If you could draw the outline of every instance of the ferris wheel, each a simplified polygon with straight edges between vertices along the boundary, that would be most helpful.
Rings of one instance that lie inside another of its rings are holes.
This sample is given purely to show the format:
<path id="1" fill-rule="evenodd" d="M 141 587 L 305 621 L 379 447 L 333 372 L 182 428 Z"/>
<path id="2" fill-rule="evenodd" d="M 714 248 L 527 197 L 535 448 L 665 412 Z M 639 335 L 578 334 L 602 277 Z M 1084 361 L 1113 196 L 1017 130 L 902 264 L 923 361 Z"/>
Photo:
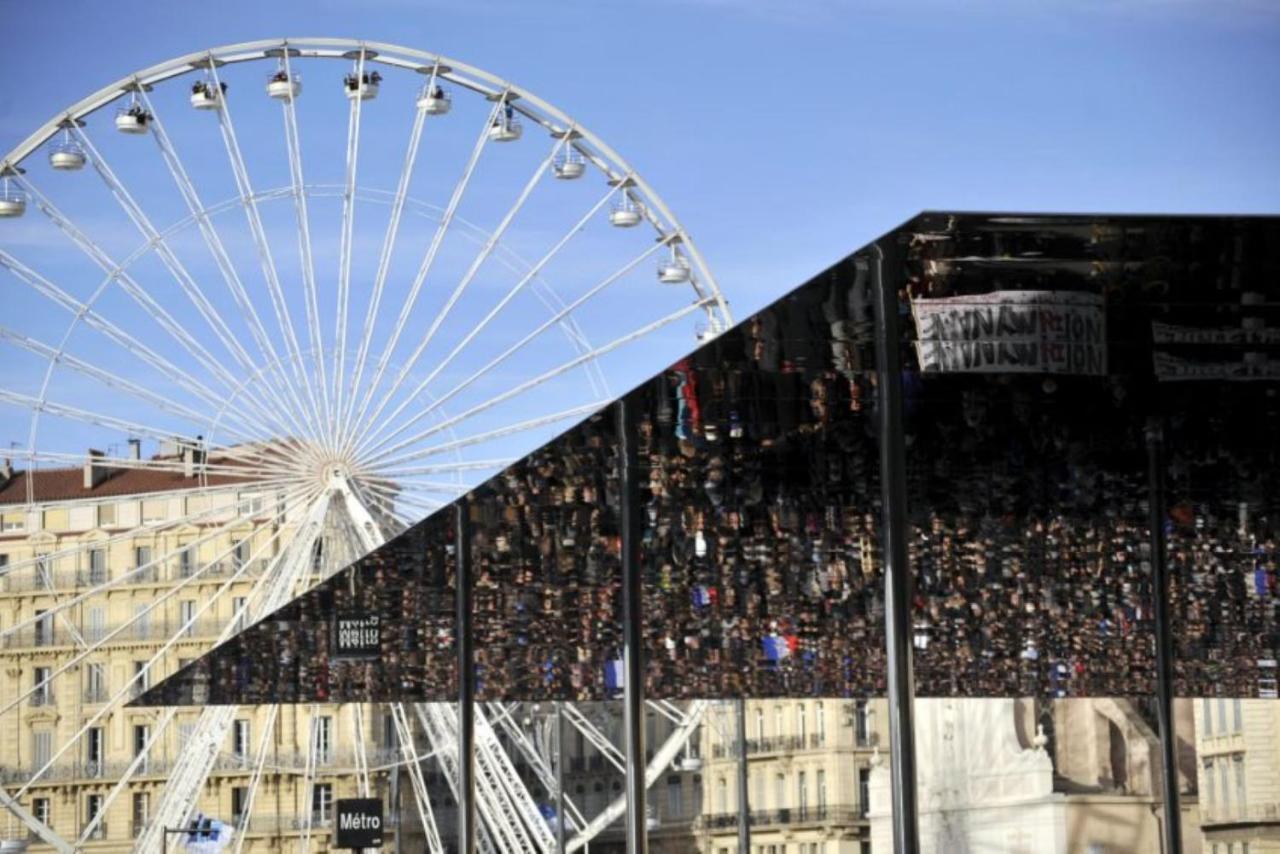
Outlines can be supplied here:
<path id="1" fill-rule="evenodd" d="M 153 756 L 178 718 L 165 710 L 117 769 L 98 759 L 100 801 L 67 829 L 32 807 L 32 795 L 146 684 L 201 653 L 474 485 L 650 373 L 655 358 L 673 358 L 732 324 L 726 301 L 689 235 L 640 175 L 593 132 L 526 89 L 454 59 L 388 44 L 336 39 L 287 39 L 237 44 L 185 55 L 127 76 L 59 113 L 0 160 L 0 267 L 5 271 L 0 336 L 0 421 L 10 499 L 0 509 L 25 515 L 31 550 L 1 569 L 0 582 L 40 598 L 0 631 L 0 655 L 30 639 L 65 638 L 65 645 L 0 701 L 0 721 L 21 728 L 37 699 L 80 693 L 86 667 L 144 624 L 150 647 L 125 684 L 112 685 L 26 765 L 0 770 L 0 800 L 16 822 L 59 851 L 102 838 L 110 805 L 158 767 Z M 478 763 L 495 779 L 477 793 L 485 850 L 555 851 L 554 835 L 541 815 L 563 754 L 542 710 L 488 703 L 478 720 Z M 367 746 L 374 710 L 358 706 L 343 713 L 357 734 L 346 772 L 364 794 L 378 774 L 404 773 L 427 850 L 442 851 L 449 840 L 425 774 L 452 783 L 455 722 L 449 707 L 391 706 L 395 750 Z M 188 728 L 134 837 L 137 850 L 158 850 L 161 830 L 188 822 L 239 734 L 236 709 L 211 708 Z M 293 766 L 268 752 L 265 733 L 287 714 L 273 707 L 242 760 L 248 790 L 238 847 L 251 836 L 254 796 L 266 772 L 315 779 L 326 772 L 314 723 Z M 698 765 L 688 748 L 703 706 L 660 703 L 649 710 L 664 722 L 646 778 Z M 585 802 L 563 793 L 572 851 L 622 815 L 622 795 Z M 608 765 L 623 761 L 606 714 L 565 704 L 557 714 Z M 134 528 L 101 511 L 84 536 L 57 514 L 69 504 L 100 506 L 99 478 L 108 496 L 142 498 Z M 109 572 L 96 573 L 94 553 L 141 532 L 162 545 Z M 95 601 L 127 595 L 138 605 L 116 624 L 85 623 Z M 159 631 L 144 621 L 194 590 L 199 599 Z M 65 485 L 83 466 L 85 497 Z M 182 498 L 148 512 L 148 495 Z M 303 850 L 312 836 L 312 811 L 306 811 Z"/>

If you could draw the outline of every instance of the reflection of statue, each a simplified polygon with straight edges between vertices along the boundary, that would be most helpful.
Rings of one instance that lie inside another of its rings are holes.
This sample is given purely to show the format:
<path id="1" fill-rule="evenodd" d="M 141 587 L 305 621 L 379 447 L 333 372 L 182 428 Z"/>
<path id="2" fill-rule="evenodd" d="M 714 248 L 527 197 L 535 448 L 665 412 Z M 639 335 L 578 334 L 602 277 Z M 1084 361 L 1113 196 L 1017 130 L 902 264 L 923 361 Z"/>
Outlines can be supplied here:
<path id="1" fill-rule="evenodd" d="M 1007 850 L 1018 832 L 1033 834 L 1032 851 L 1052 853 L 1065 851 L 1065 841 L 1052 814 L 1060 808 L 1061 796 L 1053 793 L 1053 769 L 1042 732 L 1028 749 L 1020 745 L 1016 725 L 1016 701 L 1009 699 L 947 699 L 921 699 L 916 702 L 916 753 L 920 838 L 926 851 L 950 854 Z M 889 763 L 872 764 L 871 797 L 872 840 L 875 850 L 889 850 Z"/>

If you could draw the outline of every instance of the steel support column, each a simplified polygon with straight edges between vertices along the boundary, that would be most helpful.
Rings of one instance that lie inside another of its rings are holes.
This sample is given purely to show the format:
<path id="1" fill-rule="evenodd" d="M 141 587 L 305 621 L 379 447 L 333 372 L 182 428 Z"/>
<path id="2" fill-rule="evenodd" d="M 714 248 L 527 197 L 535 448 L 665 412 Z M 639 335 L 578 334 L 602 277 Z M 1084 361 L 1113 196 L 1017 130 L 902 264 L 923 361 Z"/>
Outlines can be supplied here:
<path id="1" fill-rule="evenodd" d="M 566 832 L 564 782 L 564 724 L 563 701 L 556 701 L 555 761 L 556 783 L 556 828 L 557 850 L 558 854 L 565 854 L 566 848 Z"/>
<path id="2" fill-rule="evenodd" d="M 746 702 L 744 697 L 739 697 L 734 702 L 735 709 L 737 769 L 738 783 L 738 817 L 737 830 L 739 854 L 750 854 L 751 844 L 748 757 L 746 731 Z"/>
<path id="3" fill-rule="evenodd" d="M 474 660 L 472 613 L 471 544 L 469 503 L 464 497 L 455 504 L 456 594 L 457 613 L 455 626 L 458 675 L 458 740 L 457 744 L 458 810 L 458 854 L 474 854 L 476 843 L 476 826 L 474 756 L 475 739 Z"/>
<path id="4" fill-rule="evenodd" d="M 1169 583 L 1166 559 L 1164 456 L 1163 426 L 1158 418 L 1152 417 L 1147 423 L 1145 434 L 1148 456 L 1149 543 L 1153 585 L 1157 683 L 1157 715 L 1160 734 L 1162 762 L 1162 784 L 1165 851 L 1170 854 L 1181 851 L 1181 819 L 1176 752 L 1176 736 L 1173 713 L 1173 654 L 1169 607 Z"/>
<path id="5" fill-rule="evenodd" d="M 885 624 L 887 652 L 892 821 L 895 854 L 917 854 L 920 850 L 918 832 L 913 700 L 914 690 L 912 657 L 911 580 L 907 556 L 907 530 L 906 473 L 898 305 L 897 275 L 884 275 L 885 260 L 883 248 L 876 243 L 870 260 L 876 313 L 876 338 L 882 501 L 882 549 L 885 579 Z"/>
<path id="6" fill-rule="evenodd" d="M 634 416 L 625 397 L 616 402 L 617 434 L 620 489 L 620 512 L 624 681 L 624 725 L 626 768 L 626 841 L 628 854 L 647 854 L 645 771 L 646 767 L 644 705 L 644 656 L 642 622 L 639 496 Z"/>

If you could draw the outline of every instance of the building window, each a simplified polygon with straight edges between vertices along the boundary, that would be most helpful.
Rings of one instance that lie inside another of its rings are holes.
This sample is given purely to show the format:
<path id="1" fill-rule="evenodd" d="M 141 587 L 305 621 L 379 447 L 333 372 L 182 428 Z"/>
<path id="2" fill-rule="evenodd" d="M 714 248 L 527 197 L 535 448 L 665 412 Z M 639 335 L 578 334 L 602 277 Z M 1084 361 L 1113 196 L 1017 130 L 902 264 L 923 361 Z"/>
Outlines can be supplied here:
<path id="1" fill-rule="evenodd" d="M 815 707 L 815 723 L 816 735 L 820 746 L 825 745 L 826 725 L 824 706 L 822 702 L 818 701 Z"/>
<path id="2" fill-rule="evenodd" d="M 858 808 L 858 813 L 860 817 L 865 817 L 869 808 L 869 793 L 870 769 L 861 767 L 858 771 L 858 795 L 859 799 Z"/>
<path id="3" fill-rule="evenodd" d="M 150 674 L 149 661 L 134 661 L 134 671 L 133 690 L 136 697 L 150 688 Z"/>
<path id="4" fill-rule="evenodd" d="M 148 757 L 148 744 L 150 740 L 150 727 L 147 723 L 133 726 L 133 754 L 135 758 L 141 757 L 138 770 L 143 774 L 147 773 Z"/>
<path id="5" fill-rule="evenodd" d="M 108 580 L 107 563 L 107 553 L 105 548 L 96 548 L 89 551 L 89 585 L 94 586 L 102 585 Z"/>
<path id="6" fill-rule="evenodd" d="M 49 798 L 44 797 L 39 797 L 32 800 L 31 812 L 38 822 L 46 826 L 50 826 L 51 811 Z"/>
<path id="7" fill-rule="evenodd" d="M 139 837 L 149 821 L 149 792 L 135 792 L 132 797 L 132 834 L 134 838 Z"/>
<path id="8" fill-rule="evenodd" d="M 25 512 L 11 512 L 0 515 L 0 531 L 6 532 L 21 531 L 25 529 L 26 525 Z"/>
<path id="9" fill-rule="evenodd" d="M 866 701 L 857 701 L 854 710 L 854 718 L 855 738 L 858 746 L 866 746 L 870 743 L 868 720 L 868 711 Z"/>
<path id="10" fill-rule="evenodd" d="M 786 797 L 785 793 L 786 787 L 786 779 L 784 774 L 777 774 L 775 777 L 775 793 L 774 791 L 775 802 L 774 807 L 779 810 L 785 809 L 786 805 Z"/>
<path id="11" fill-rule="evenodd" d="M 183 629 L 183 633 L 189 637 L 193 634 L 196 604 L 195 600 L 182 600 L 179 604 L 179 627 Z"/>
<path id="12" fill-rule="evenodd" d="M 146 604 L 135 604 L 134 617 L 132 624 L 135 639 L 150 639 L 150 626 L 151 606 Z"/>
<path id="13" fill-rule="evenodd" d="M 825 770 L 820 769 L 816 772 L 817 806 L 820 811 L 825 812 L 827 802 L 826 779 Z"/>
<path id="14" fill-rule="evenodd" d="M 1204 734 L 1207 736 L 1213 736 L 1211 698 L 1202 698 L 1201 716 L 1203 723 Z"/>
<path id="15" fill-rule="evenodd" d="M 313 824 L 325 824 L 330 820 L 332 809 L 332 783 L 315 783 L 312 789 L 312 818 Z"/>
<path id="16" fill-rule="evenodd" d="M 51 705 L 53 701 L 52 690 L 52 684 L 50 680 L 51 668 L 47 666 L 33 667 L 33 682 L 34 692 L 31 697 L 33 705 L 40 706 Z"/>
<path id="17" fill-rule="evenodd" d="M 807 775 L 805 771 L 799 771 L 797 774 L 797 794 L 796 805 L 802 817 L 806 814 L 808 803 L 807 780 Z"/>
<path id="18" fill-rule="evenodd" d="M 142 501 L 141 514 L 141 521 L 144 523 L 150 523 L 164 520 L 167 502 L 163 499 L 152 499 Z"/>
<path id="19" fill-rule="evenodd" d="M 1206 805 L 1212 807 L 1216 802 L 1216 796 L 1214 770 L 1214 762 L 1211 758 L 1205 760 L 1203 764 L 1203 774 L 1205 782 L 1205 799 Z"/>
<path id="20" fill-rule="evenodd" d="M 762 743 L 765 737 L 764 713 L 762 708 L 757 708 L 755 713 L 756 733 L 757 740 Z"/>
<path id="21" fill-rule="evenodd" d="M 234 721 L 233 738 L 233 751 L 234 755 L 242 759 L 248 758 L 250 751 L 250 719 L 237 719 Z"/>
<path id="22" fill-rule="evenodd" d="M 105 609 L 101 607 L 91 607 L 88 612 L 86 639 L 91 642 L 96 642 L 102 640 L 106 633 L 106 616 Z"/>
<path id="23" fill-rule="evenodd" d="M 332 763 L 333 759 L 332 746 L 333 724 L 333 716 L 324 715 L 313 719 L 313 741 L 315 748 L 316 763 L 326 765 Z"/>
<path id="24" fill-rule="evenodd" d="M 774 736 L 782 736 L 784 733 L 784 711 L 782 705 L 777 705 L 774 709 Z"/>
<path id="25" fill-rule="evenodd" d="M 670 818 L 679 818 L 683 812 L 683 788 L 681 778 L 677 776 L 672 776 L 667 779 L 667 799 L 665 817 Z"/>
<path id="26" fill-rule="evenodd" d="M 721 814 L 726 814 L 729 812 L 727 788 L 727 780 L 722 777 L 717 779 L 717 793 L 716 797 L 717 811 Z"/>
<path id="27" fill-rule="evenodd" d="M 97 515 L 98 527 L 104 527 L 116 525 L 117 520 L 116 505 L 113 503 L 104 503 L 97 506 Z"/>
<path id="28" fill-rule="evenodd" d="M 37 618 L 34 625 L 34 642 L 36 646 L 47 646 L 53 644 L 53 619 L 46 609 L 37 609 L 35 613 Z"/>
<path id="29" fill-rule="evenodd" d="M 1246 814 L 1245 806 L 1246 802 L 1245 784 L 1246 780 L 1245 773 L 1245 758 L 1243 754 L 1236 754 L 1232 756 L 1232 766 L 1234 774 L 1235 792 L 1235 801 L 1242 816 Z"/>
<path id="30" fill-rule="evenodd" d="M 179 578 L 188 578 L 193 574 L 194 568 L 194 556 L 190 547 L 181 550 L 179 554 Z"/>
<path id="31" fill-rule="evenodd" d="M 98 817 L 102 810 L 103 798 L 103 794 L 89 794 L 86 798 L 86 828 L 88 828 Z M 106 837 L 106 830 L 105 823 L 99 823 L 89 837 L 93 839 L 102 839 Z"/>
<path id="32" fill-rule="evenodd" d="M 95 703 L 106 701 L 106 694 L 105 665 L 101 663 L 89 663 L 86 669 L 86 702 Z"/>
<path id="33" fill-rule="evenodd" d="M 807 718 L 806 709 L 803 703 L 796 705 L 795 710 L 797 722 L 797 733 L 802 747 L 804 748 L 807 734 Z"/>
<path id="34" fill-rule="evenodd" d="M 1242 710 L 1242 700 L 1237 698 L 1232 700 L 1233 708 L 1233 732 L 1239 733 L 1243 731 Z"/>
<path id="35" fill-rule="evenodd" d="M 152 548 L 149 546 L 136 546 L 134 549 L 134 569 L 145 567 L 152 562 Z"/>
<path id="36" fill-rule="evenodd" d="M 97 778 L 103 775 L 103 762 L 105 751 L 105 732 L 103 727 L 92 727 L 87 730 L 85 741 L 86 749 L 86 757 L 85 777 Z"/>
<path id="37" fill-rule="evenodd" d="M 33 762 L 35 770 L 39 770 L 49 763 L 52 755 L 52 739 L 53 733 L 49 731 L 35 731 L 33 735 Z"/>
<path id="38" fill-rule="evenodd" d="M 231 794 L 232 806 L 231 807 L 232 823 L 239 826 L 244 818 L 248 802 L 248 791 L 247 787 L 241 786 L 232 787 Z"/>

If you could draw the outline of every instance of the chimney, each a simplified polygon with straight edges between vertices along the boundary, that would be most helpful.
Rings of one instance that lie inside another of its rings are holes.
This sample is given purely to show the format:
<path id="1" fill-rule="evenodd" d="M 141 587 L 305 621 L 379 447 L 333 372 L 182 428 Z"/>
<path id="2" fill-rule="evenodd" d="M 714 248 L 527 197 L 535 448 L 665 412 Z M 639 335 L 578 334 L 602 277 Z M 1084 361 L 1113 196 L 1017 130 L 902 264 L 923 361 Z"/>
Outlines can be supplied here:
<path id="1" fill-rule="evenodd" d="M 129 450 L 129 458 L 133 460 L 141 460 L 141 439 L 135 438 L 131 438 L 128 440 Z"/>
<path id="2" fill-rule="evenodd" d="M 12 478 L 13 473 L 11 459 L 5 458 L 0 463 L 0 488 L 9 482 Z"/>
<path id="3" fill-rule="evenodd" d="M 191 478 L 195 476 L 195 462 L 196 450 L 194 446 L 190 444 L 183 444 L 181 451 L 183 470 L 183 476 L 186 478 Z"/>
<path id="4" fill-rule="evenodd" d="M 111 473 L 109 469 L 99 461 L 104 457 L 103 451 L 95 449 L 88 449 L 88 457 L 83 468 L 83 489 L 91 490 L 107 479 Z"/>

